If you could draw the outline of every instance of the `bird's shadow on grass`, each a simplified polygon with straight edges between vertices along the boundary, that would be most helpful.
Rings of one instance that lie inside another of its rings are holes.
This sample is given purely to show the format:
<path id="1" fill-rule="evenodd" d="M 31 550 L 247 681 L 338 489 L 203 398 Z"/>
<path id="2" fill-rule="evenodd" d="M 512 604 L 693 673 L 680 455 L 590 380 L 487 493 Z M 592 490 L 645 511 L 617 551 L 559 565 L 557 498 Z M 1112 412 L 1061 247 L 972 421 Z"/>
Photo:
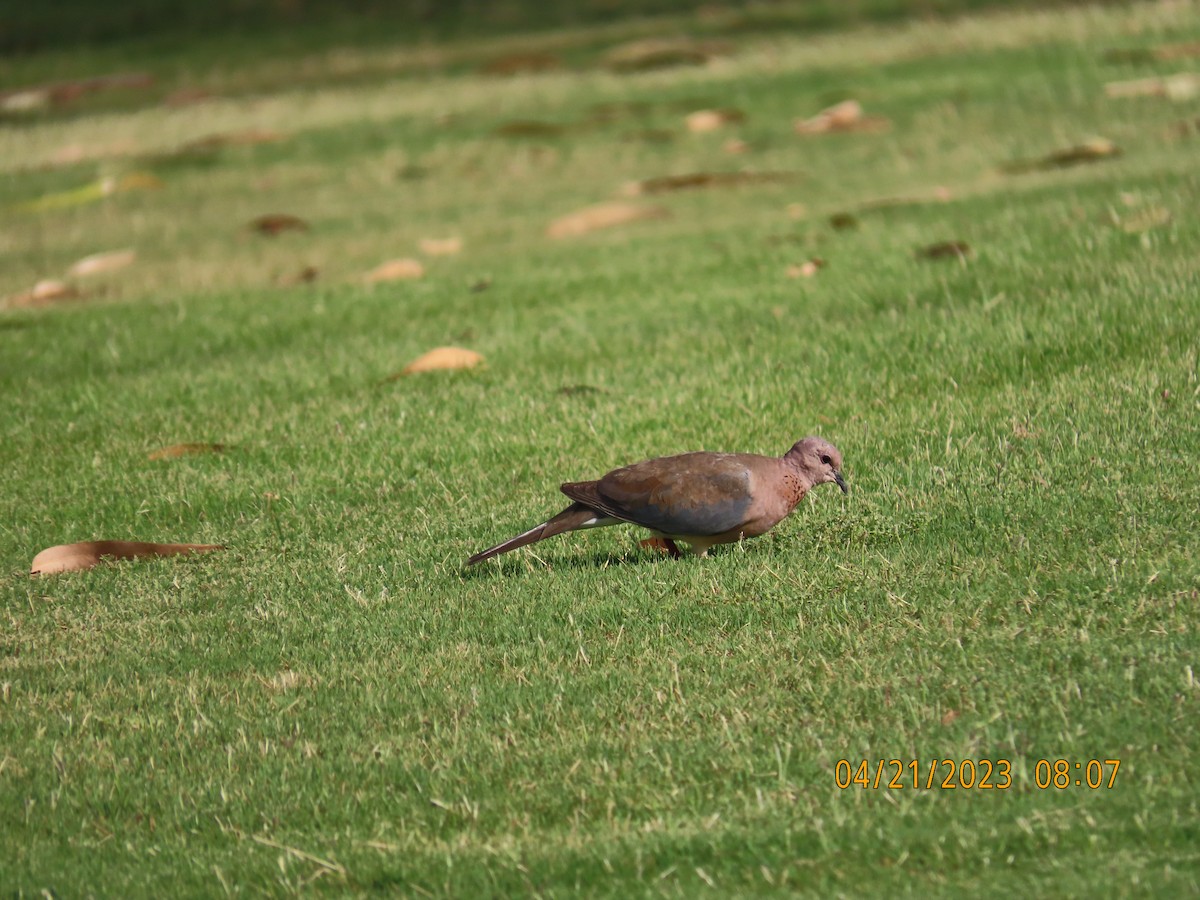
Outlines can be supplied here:
<path id="1" fill-rule="evenodd" d="M 681 558 L 672 558 L 667 552 L 649 549 L 635 549 L 623 554 L 599 551 L 586 555 L 581 554 L 546 556 L 514 556 L 508 555 L 499 557 L 499 565 L 490 560 L 478 565 L 462 565 L 463 577 L 470 578 L 508 576 L 528 572 L 525 562 L 533 562 L 535 570 L 550 571 L 557 569 L 574 570 L 599 570 L 628 566 L 642 566 L 657 562 L 672 565 L 684 565 L 704 559 L 686 551 Z M 709 548 L 708 557 L 731 551 L 738 544 L 733 543 Z"/>
<path id="2" fill-rule="evenodd" d="M 567 555 L 548 557 L 521 557 L 501 558 L 499 566 L 489 560 L 482 564 L 463 566 L 463 577 L 468 578 L 497 577 L 528 573 L 527 562 L 533 562 L 535 570 L 550 571 L 558 569 L 569 570 L 598 570 L 628 566 L 640 566 L 660 562 L 684 564 L 690 556 L 673 561 L 666 553 L 635 551 L 625 554 L 615 554 L 598 551 L 588 555 Z"/>

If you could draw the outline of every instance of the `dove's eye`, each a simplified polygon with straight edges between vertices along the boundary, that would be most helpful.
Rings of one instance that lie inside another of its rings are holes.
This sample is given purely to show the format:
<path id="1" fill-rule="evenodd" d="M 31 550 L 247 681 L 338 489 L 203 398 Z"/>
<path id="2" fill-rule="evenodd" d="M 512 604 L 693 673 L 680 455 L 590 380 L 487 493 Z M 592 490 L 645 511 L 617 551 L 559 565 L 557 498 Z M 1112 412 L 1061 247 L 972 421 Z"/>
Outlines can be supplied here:
<path id="1" fill-rule="evenodd" d="M 829 455 L 822 455 L 821 460 L 822 464 L 831 465 L 831 459 Z"/>

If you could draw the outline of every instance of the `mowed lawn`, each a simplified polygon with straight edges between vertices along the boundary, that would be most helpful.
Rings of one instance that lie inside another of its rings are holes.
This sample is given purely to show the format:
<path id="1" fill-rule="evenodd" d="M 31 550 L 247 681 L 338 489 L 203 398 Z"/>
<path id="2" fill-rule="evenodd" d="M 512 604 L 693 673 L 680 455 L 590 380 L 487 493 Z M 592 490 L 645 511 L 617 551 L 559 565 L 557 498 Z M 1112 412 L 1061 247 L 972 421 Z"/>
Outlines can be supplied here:
<path id="1" fill-rule="evenodd" d="M 986 14 L 809 33 L 742 21 L 727 12 L 429 45 L 316 46 L 258 54 L 208 41 L 179 56 L 49 55 L 6 64 L 15 85 L 116 71 L 152 71 L 155 86 L 93 92 L 64 107 L 5 112 L 0 131 L 0 537 L 0 893 L 16 896 L 498 895 L 1195 895 L 1200 889 L 1200 99 L 1178 80 L 1171 96 L 1109 96 L 1106 83 L 1199 71 L 1200 9 L 1190 2 Z M 780 453 L 809 433 L 840 446 L 851 493 L 820 488 L 768 536 L 676 562 L 640 546 L 631 527 L 570 534 L 467 571 L 466 556 L 542 521 L 565 505 L 557 485 L 647 457 L 698 449 Z M 47 546 L 95 539 L 221 543 L 226 551 L 29 578 L 30 559 Z M 614 73 L 604 55 L 628 40 L 683 36 L 711 43 L 704 63 Z M 654 217 L 563 238 L 546 234 L 553 220 L 592 204 L 630 202 Z M 868 125 L 843 133 L 797 135 L 792 123 L 846 98 L 860 102 Z M 423 352 L 447 344 L 481 352 L 484 366 L 391 378 Z M 558 69 L 500 77 L 479 66 L 517 52 L 551 54 Z M 91 276 L 67 275 L 82 256 L 132 248 L 133 263 Z M 633 196 L 629 184 L 665 175 L 728 175 L 679 189 Z M 399 257 L 422 261 L 423 278 L 367 283 L 365 273 Z M 60 279 L 79 296 L 31 305 L 20 296 L 42 279 Z M 940 760 L 993 766 L 992 788 L 969 787 Z M 705 108 L 737 111 L 714 132 L 688 131 L 686 115 Z M 265 236 L 250 225 L 262 214 L 295 215 L 305 227 Z M 181 442 L 219 442 L 224 451 L 149 459 Z M 454 238 L 461 252 L 435 256 L 421 240 Z M 837 781 L 866 759 L 866 785 Z M 177 106 L 181 89 L 203 89 L 208 99 Z"/>

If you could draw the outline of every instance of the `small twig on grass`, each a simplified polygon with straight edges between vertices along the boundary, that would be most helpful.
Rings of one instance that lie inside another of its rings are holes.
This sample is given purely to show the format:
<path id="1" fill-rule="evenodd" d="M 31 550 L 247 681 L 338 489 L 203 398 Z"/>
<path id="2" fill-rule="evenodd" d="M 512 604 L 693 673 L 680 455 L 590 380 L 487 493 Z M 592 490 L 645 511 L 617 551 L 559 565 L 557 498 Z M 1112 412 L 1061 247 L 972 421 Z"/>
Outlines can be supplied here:
<path id="1" fill-rule="evenodd" d="M 326 860 L 304 851 L 281 843 L 261 835 L 250 835 L 251 839 L 257 843 L 281 850 L 297 858 L 316 864 L 322 868 L 345 877 L 347 872 L 342 865 Z"/>

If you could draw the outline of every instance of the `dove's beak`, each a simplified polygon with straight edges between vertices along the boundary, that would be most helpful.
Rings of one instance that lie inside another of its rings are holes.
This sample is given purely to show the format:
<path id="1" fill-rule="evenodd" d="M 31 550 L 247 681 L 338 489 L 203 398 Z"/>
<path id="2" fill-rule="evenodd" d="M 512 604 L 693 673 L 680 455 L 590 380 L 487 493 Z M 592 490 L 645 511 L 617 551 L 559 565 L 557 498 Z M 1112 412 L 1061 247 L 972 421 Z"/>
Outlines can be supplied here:
<path id="1" fill-rule="evenodd" d="M 848 494 L 849 489 L 846 481 L 840 471 L 834 471 L 834 478 L 836 483 L 844 493 Z"/>

